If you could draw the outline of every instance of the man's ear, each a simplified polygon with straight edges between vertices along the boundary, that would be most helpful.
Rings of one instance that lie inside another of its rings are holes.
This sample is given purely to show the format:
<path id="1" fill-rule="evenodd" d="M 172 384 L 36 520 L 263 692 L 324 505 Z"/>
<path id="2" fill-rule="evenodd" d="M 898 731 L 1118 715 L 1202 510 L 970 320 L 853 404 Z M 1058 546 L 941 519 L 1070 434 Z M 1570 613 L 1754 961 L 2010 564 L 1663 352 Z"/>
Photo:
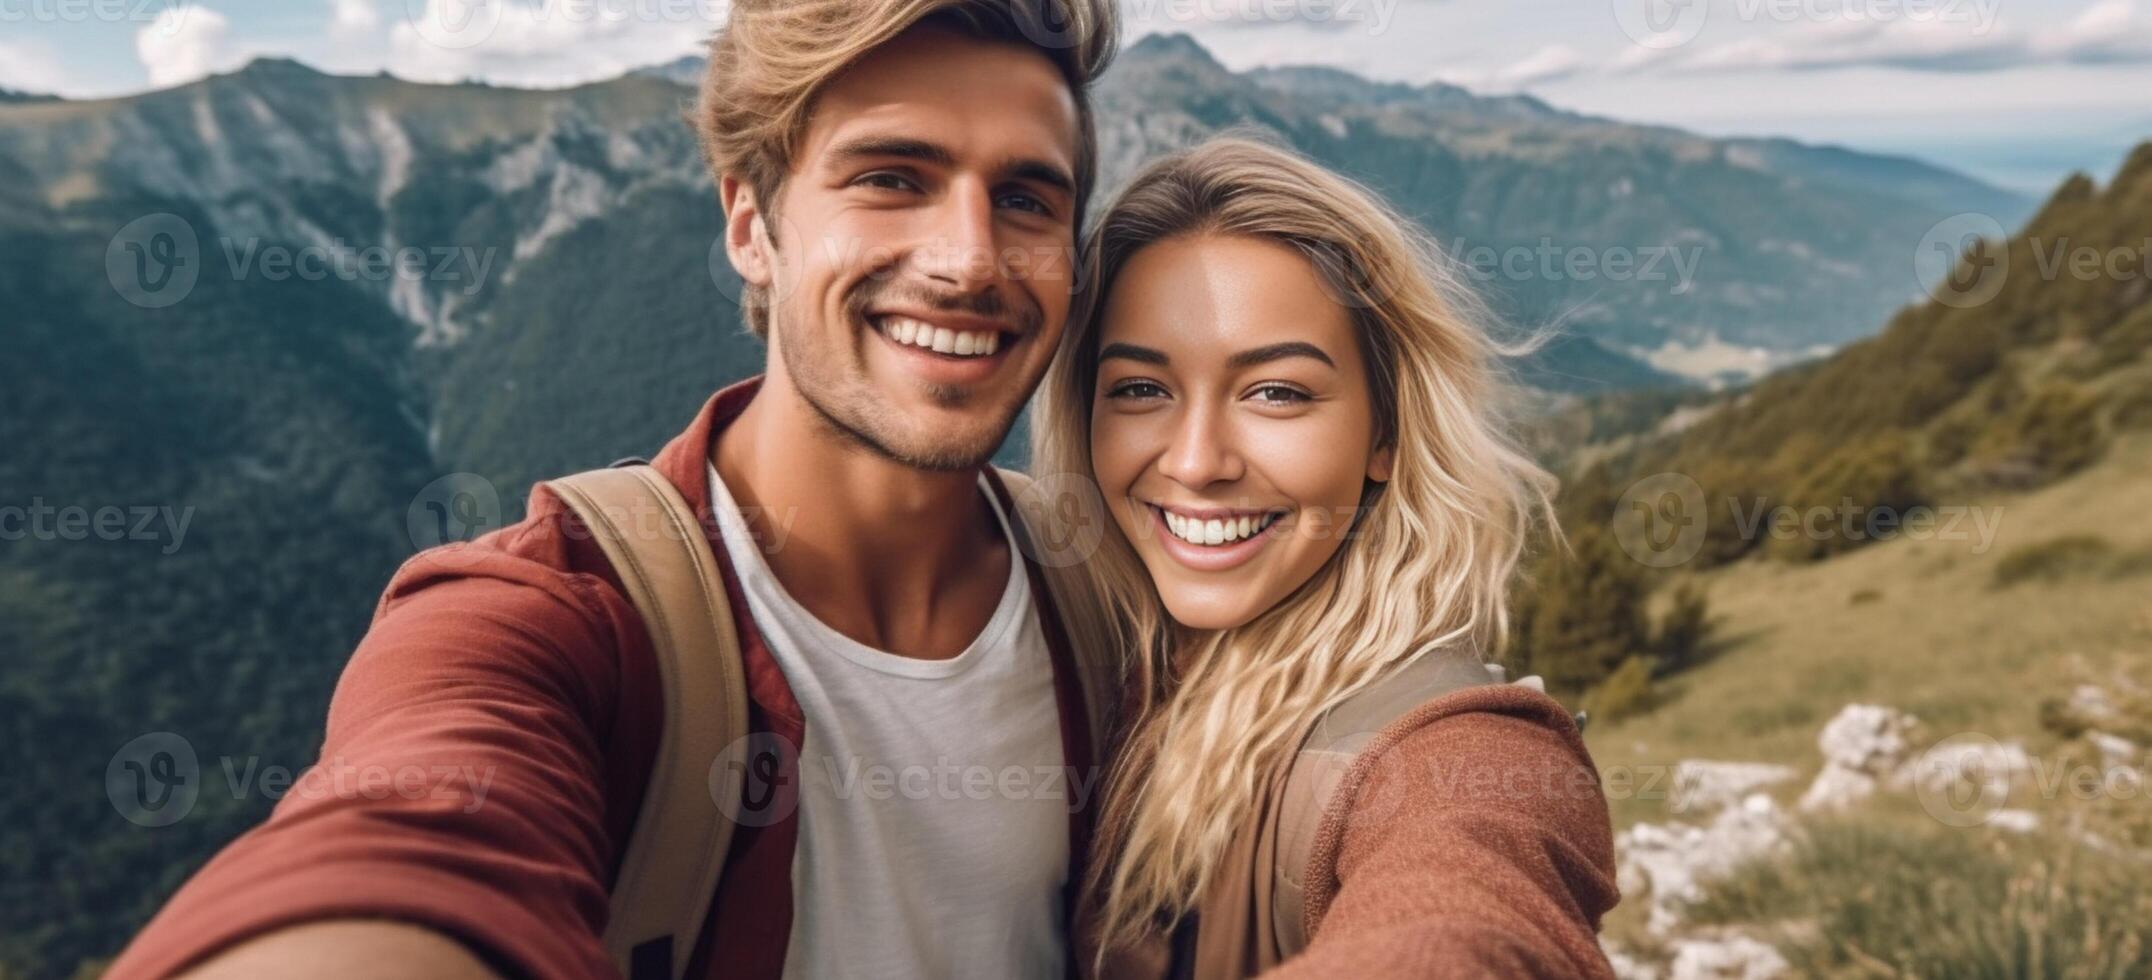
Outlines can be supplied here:
<path id="1" fill-rule="evenodd" d="M 719 186 L 721 200 L 726 218 L 726 251 L 731 264 L 745 283 L 764 288 L 770 287 L 774 265 L 773 245 L 758 201 L 752 188 L 736 177 L 727 175 L 721 178 Z"/>
<path id="2" fill-rule="evenodd" d="M 1371 458 L 1367 472 L 1367 479 L 1375 482 L 1386 483 L 1391 477 L 1394 460 L 1394 447 L 1383 446 L 1378 448 Z"/>

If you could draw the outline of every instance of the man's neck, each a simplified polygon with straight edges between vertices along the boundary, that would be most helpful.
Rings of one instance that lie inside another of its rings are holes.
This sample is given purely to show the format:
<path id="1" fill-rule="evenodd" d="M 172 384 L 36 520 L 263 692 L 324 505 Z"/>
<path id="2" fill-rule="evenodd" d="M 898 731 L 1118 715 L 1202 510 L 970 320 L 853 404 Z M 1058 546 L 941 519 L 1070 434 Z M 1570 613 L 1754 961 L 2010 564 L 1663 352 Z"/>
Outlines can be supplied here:
<path id="1" fill-rule="evenodd" d="M 870 647 L 924 659 L 945 659 L 964 651 L 998 604 L 1013 556 L 977 485 L 978 471 L 930 472 L 909 467 L 866 450 L 831 424 L 775 375 L 714 442 L 711 458 L 781 586 L 823 623 Z"/>

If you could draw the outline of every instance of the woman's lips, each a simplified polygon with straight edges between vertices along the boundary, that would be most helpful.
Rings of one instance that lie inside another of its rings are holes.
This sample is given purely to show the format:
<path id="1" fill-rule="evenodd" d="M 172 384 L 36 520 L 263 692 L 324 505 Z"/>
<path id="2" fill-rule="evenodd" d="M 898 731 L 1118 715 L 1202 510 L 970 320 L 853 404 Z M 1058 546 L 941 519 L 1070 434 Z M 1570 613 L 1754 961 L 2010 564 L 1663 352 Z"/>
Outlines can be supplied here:
<path id="1" fill-rule="evenodd" d="M 1208 572 L 1226 571 L 1244 564 L 1253 558 L 1280 533 L 1286 515 L 1274 513 L 1266 517 L 1270 522 L 1266 527 L 1234 542 L 1216 545 L 1197 544 L 1175 535 L 1169 526 L 1166 511 L 1155 505 L 1146 504 L 1155 534 L 1163 550 L 1176 561 L 1192 570 Z"/>

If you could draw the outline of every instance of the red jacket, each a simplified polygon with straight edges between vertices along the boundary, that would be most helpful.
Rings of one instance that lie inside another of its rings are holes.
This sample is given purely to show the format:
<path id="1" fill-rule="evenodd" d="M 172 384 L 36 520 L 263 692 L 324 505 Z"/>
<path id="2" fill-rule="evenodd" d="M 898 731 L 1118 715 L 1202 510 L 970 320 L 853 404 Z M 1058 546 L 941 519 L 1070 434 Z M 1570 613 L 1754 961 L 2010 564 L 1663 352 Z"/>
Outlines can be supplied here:
<path id="1" fill-rule="evenodd" d="M 394 575 L 333 696 L 317 776 L 348 775 L 297 782 L 266 822 L 227 846 L 183 887 L 113 964 L 109 980 L 168 976 L 248 938 L 289 925 L 332 918 L 389 918 L 420 923 L 462 940 L 495 964 L 532 977 L 595 977 L 615 974 L 600 944 L 609 889 L 648 779 L 663 710 L 655 664 L 644 626 L 598 546 L 553 494 L 538 486 L 523 521 L 472 542 L 433 549 L 413 557 Z M 796 816 L 763 826 L 740 826 L 689 973 L 691 977 L 779 978 L 790 933 Z M 693 506 L 725 577 L 739 631 L 750 696 L 750 730 L 804 743 L 802 712 L 750 615 L 712 516 L 707 462 L 715 437 L 754 398 L 759 378 L 721 390 L 652 463 Z M 1051 652 L 1066 764 L 1085 774 L 1095 761 L 1082 692 L 1059 616 L 1035 566 L 1025 563 Z M 1070 885 L 1080 880 L 1090 813 L 1071 814 Z M 779 786 L 797 786 L 797 774 L 788 767 Z"/>

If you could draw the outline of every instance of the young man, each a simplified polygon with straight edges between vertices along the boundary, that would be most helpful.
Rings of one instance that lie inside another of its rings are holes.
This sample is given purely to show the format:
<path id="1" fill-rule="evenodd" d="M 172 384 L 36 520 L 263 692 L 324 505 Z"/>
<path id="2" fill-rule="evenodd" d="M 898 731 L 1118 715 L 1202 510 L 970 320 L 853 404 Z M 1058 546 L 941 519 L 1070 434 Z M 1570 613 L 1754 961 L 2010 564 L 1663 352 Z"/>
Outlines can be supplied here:
<path id="1" fill-rule="evenodd" d="M 748 324 L 769 343 L 767 376 L 722 390 L 653 463 L 696 509 L 723 574 L 740 636 L 754 738 L 789 748 L 781 771 L 748 786 L 741 820 L 688 976 L 1057 976 L 1066 966 L 1066 888 L 1079 877 L 1094 770 L 1085 696 L 1051 603 L 1010 538 L 1016 517 L 987 463 L 1047 365 L 1076 293 L 1073 254 L 1096 157 L 1085 87 L 1113 53 L 1112 0 L 738 0 L 714 43 L 699 123 L 727 216 L 727 252 L 749 287 Z M 109 977 L 604 976 L 614 969 L 600 943 L 610 886 L 652 765 L 661 699 L 650 639 L 617 574 L 557 496 L 537 489 L 526 521 L 471 543 L 417 555 L 392 581 L 329 709 L 323 771 L 462 773 L 420 792 L 296 792 L 191 880 L 116 962 Z"/>

